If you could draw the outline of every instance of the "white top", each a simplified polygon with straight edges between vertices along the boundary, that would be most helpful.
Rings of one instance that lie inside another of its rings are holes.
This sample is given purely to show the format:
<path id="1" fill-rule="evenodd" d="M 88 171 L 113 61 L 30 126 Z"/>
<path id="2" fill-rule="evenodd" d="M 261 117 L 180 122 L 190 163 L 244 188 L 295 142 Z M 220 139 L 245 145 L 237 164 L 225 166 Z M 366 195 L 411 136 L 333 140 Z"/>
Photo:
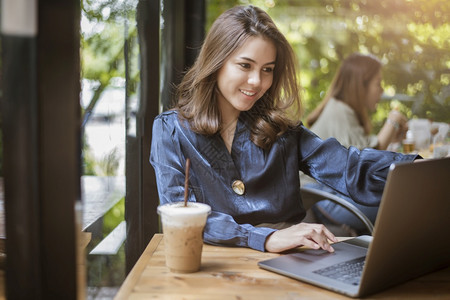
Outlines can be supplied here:
<path id="1" fill-rule="evenodd" d="M 323 139 L 334 137 L 345 147 L 353 146 L 359 149 L 369 148 L 373 148 L 377 146 L 378 142 L 376 135 L 366 135 L 363 127 L 359 122 L 356 114 L 353 109 L 344 102 L 331 98 L 317 120 L 311 128 L 313 132 Z"/>

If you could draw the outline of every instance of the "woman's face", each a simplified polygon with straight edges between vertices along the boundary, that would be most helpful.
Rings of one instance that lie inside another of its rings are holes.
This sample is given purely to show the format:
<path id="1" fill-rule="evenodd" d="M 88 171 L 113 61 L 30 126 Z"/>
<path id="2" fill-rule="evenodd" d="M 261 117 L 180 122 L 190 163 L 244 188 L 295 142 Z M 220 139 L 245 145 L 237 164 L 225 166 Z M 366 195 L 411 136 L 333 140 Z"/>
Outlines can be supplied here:
<path id="1" fill-rule="evenodd" d="M 379 70 L 379 71 L 372 79 L 369 83 L 368 88 L 368 92 L 366 100 L 366 104 L 367 108 L 370 112 L 374 112 L 376 110 L 378 102 L 380 101 L 382 93 L 383 93 L 383 88 L 381 87 L 382 75 L 381 70 Z"/>
<path id="2" fill-rule="evenodd" d="M 252 108 L 256 101 L 262 97 L 272 84 L 273 80 L 273 71 L 275 66 L 276 54 L 276 49 L 274 45 L 271 41 L 258 37 L 250 37 L 247 41 L 230 56 L 218 72 L 217 78 L 219 107 L 221 111 L 223 119 L 230 119 L 238 116 L 241 111 L 246 111 Z"/>

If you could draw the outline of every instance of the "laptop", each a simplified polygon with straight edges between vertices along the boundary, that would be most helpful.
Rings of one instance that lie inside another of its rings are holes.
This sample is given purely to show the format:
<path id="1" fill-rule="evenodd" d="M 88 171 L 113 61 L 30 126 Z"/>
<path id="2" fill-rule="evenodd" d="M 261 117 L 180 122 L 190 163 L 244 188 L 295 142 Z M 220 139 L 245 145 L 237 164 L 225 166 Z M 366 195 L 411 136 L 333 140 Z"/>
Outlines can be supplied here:
<path id="1" fill-rule="evenodd" d="M 372 236 L 361 236 L 333 244 L 334 253 L 312 249 L 291 251 L 278 257 L 258 262 L 261 268 L 284 275 L 352 297 L 361 297 L 372 294 L 438 269 L 450 266 L 450 157 L 446 158 L 423 160 L 392 165 L 389 172 Z M 333 274 L 342 268 L 356 268 L 355 275 Z"/>

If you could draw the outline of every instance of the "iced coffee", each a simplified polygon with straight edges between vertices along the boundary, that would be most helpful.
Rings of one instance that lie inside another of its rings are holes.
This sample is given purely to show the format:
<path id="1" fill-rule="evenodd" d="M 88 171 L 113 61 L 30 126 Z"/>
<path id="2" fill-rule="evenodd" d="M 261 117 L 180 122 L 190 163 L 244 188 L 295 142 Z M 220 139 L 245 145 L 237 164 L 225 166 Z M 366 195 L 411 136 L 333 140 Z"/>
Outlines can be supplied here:
<path id="1" fill-rule="evenodd" d="M 203 243 L 203 231 L 207 217 L 211 209 L 208 205 L 202 203 L 188 202 L 186 207 L 183 202 L 171 203 L 158 206 L 158 212 L 161 217 L 161 221 L 163 228 L 166 263 L 167 267 L 173 272 L 186 273 L 195 272 L 199 270 L 201 263 L 201 258 Z"/>

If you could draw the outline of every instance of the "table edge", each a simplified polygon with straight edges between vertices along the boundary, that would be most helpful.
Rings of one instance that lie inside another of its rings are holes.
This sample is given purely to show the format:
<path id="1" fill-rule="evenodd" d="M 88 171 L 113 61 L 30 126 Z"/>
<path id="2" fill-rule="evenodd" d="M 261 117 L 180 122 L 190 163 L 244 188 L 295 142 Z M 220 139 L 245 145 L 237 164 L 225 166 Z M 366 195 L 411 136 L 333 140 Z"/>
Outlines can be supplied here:
<path id="1" fill-rule="evenodd" d="M 163 234 L 155 234 L 138 260 L 124 281 L 114 299 L 127 299 L 131 294 L 133 289 L 136 285 L 143 272 L 146 267 L 148 262 L 157 248 L 163 237 Z"/>

